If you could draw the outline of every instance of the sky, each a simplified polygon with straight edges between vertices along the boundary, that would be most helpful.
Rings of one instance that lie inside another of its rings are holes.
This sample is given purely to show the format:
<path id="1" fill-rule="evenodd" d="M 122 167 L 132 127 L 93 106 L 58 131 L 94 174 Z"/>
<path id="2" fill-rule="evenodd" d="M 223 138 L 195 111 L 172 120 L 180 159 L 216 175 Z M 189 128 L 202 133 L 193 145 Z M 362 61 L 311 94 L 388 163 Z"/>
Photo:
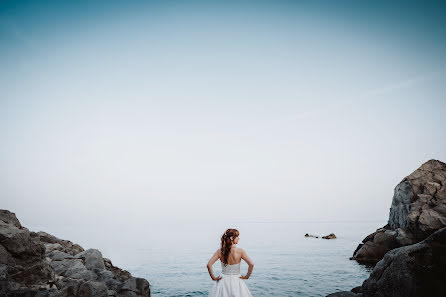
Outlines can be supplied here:
<path id="1" fill-rule="evenodd" d="M 402 179 L 430 159 L 446 160 L 446 97 L 446 2 L 400 1 L 30 1 L 0 1 L 0 208 L 15 212 L 24 225 L 128 224 L 203 221 L 299 221 L 387 220 L 394 188 Z"/>

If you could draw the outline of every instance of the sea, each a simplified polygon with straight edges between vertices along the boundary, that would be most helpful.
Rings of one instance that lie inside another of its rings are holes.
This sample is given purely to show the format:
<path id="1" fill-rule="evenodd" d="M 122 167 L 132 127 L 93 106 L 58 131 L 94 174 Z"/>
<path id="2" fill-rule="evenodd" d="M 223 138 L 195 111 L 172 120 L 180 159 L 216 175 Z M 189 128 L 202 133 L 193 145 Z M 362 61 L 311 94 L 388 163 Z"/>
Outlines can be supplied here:
<path id="1" fill-rule="evenodd" d="M 349 259 L 360 242 L 369 234 L 387 223 L 380 221 L 246 221 L 228 223 L 224 222 L 196 221 L 192 222 L 175 222 L 153 223 L 135 226 L 120 224 L 108 229 L 100 224 L 92 226 L 54 226 L 45 231 L 63 239 L 67 239 L 80 244 L 85 248 L 96 248 L 115 265 L 130 272 L 133 276 L 148 279 L 152 297 L 183 297 L 208 296 L 214 282 L 210 277 L 206 267 L 207 263 L 220 244 L 220 237 L 227 228 L 237 228 L 240 233 L 238 246 L 245 250 L 254 263 L 254 269 L 250 278 L 245 281 L 254 297 L 278 296 L 283 297 L 317 297 L 340 291 L 348 291 L 361 284 L 370 274 L 372 268 Z M 214 275 L 218 276 L 221 272 L 221 264 L 218 260 L 213 266 Z M 249 265 L 242 261 L 241 274 L 246 274 Z M 333 232 L 337 238 L 328 240 L 320 238 Z M 319 237 L 305 237 L 306 233 Z"/>

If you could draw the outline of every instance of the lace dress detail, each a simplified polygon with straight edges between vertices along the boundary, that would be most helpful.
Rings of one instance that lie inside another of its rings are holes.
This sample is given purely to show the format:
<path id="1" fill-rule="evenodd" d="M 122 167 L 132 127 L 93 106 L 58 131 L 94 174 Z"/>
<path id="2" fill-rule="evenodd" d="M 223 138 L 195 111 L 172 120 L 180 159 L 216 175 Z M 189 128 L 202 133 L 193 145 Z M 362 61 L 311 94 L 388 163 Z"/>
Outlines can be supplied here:
<path id="1" fill-rule="evenodd" d="M 222 269 L 222 273 L 228 275 L 235 275 L 240 274 L 240 265 L 241 263 L 234 264 L 230 265 L 225 265 L 222 263 L 221 262 Z"/>
<path id="2" fill-rule="evenodd" d="M 216 281 L 208 297 L 252 297 L 250 292 L 243 279 L 240 278 L 240 263 L 229 265 L 225 265 L 221 262 L 222 268 L 222 279 Z"/>

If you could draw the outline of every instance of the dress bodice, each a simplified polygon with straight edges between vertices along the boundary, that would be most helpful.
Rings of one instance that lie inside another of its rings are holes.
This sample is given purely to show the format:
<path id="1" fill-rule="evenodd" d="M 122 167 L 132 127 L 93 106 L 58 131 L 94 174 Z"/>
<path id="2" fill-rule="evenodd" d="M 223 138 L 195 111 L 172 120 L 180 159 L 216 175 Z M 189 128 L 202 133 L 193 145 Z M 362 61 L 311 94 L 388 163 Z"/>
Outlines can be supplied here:
<path id="1" fill-rule="evenodd" d="M 231 264 L 226 265 L 222 262 L 221 261 L 222 269 L 222 273 L 228 275 L 235 275 L 240 274 L 240 266 L 241 262 L 238 262 L 240 263 L 229 265 Z"/>

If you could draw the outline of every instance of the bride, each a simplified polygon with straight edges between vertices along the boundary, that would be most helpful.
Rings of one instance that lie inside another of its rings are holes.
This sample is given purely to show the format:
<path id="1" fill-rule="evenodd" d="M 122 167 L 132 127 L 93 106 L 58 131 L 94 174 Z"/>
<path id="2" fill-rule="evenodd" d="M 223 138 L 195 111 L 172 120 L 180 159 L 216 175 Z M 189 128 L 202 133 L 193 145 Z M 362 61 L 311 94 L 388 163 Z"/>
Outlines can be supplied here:
<path id="1" fill-rule="evenodd" d="M 254 265 L 252 261 L 244 250 L 235 246 L 239 240 L 239 232 L 235 229 L 227 229 L 221 238 L 221 248 L 216 251 L 207 264 L 207 268 L 212 279 L 212 280 L 216 281 L 208 297 L 253 297 L 243 280 L 249 278 L 253 270 Z M 212 266 L 219 258 L 222 266 L 222 276 L 215 277 L 213 273 Z M 241 276 L 240 271 L 240 267 L 241 259 L 243 259 L 249 266 L 247 274 L 245 276 Z"/>

